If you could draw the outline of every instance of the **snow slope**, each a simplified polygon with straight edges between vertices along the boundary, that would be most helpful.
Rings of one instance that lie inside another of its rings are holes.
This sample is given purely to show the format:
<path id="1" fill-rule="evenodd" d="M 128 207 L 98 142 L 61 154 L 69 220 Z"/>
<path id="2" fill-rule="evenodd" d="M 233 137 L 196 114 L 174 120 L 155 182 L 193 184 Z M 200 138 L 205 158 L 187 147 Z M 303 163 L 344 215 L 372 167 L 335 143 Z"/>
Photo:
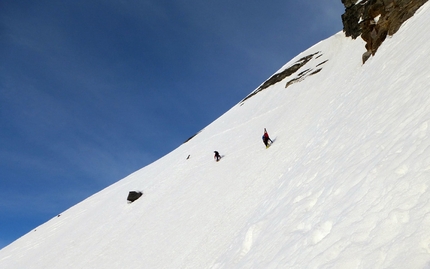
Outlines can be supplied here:
<path id="1" fill-rule="evenodd" d="M 203 130 L 192 139 L 164 157 L 99 192 L 35 229 L 0 251 L 0 268 L 306 268 L 430 268 L 430 96 L 428 92 L 430 77 L 430 32 L 426 31 L 430 24 L 430 4 L 425 4 L 395 35 L 384 42 L 375 56 L 362 65 L 361 58 L 365 44 L 360 40 L 352 40 L 339 33 L 303 52 L 278 71 L 288 68 L 305 56 L 314 54 L 312 59 L 291 76 L 238 104 Z M 142 190 L 145 194 L 132 204 L 125 203 L 129 190 Z M 275 143 L 266 150 L 261 139 L 265 126 Z M 212 160 L 213 150 L 218 150 L 225 157 L 218 163 Z M 301 76 L 301 80 L 285 88 L 286 82 Z M 314 75 L 303 71 L 323 69 Z"/>

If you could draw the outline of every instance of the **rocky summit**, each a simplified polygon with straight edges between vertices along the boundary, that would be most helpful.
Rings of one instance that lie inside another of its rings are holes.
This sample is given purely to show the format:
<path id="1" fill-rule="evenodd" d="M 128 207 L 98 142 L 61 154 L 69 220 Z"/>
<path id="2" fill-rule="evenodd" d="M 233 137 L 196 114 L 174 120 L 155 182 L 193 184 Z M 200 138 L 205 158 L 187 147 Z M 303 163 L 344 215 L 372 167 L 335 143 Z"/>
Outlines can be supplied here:
<path id="1" fill-rule="evenodd" d="M 343 30 L 347 36 L 350 36 L 354 39 L 360 36 L 366 43 L 365 47 L 366 51 L 363 55 L 363 64 L 370 56 L 375 54 L 379 47 L 388 35 L 394 35 L 403 23 L 415 14 L 415 12 L 428 0 L 341 0 L 345 7 L 345 12 L 342 16 L 343 26 L 344 26 Z"/>

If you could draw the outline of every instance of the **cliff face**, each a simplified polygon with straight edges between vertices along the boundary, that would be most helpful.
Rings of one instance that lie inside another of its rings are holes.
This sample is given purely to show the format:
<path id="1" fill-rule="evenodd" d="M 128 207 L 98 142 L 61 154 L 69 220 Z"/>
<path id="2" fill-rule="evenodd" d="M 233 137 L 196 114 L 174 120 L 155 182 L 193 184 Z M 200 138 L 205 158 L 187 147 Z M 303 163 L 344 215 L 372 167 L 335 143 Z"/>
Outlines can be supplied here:
<path id="1" fill-rule="evenodd" d="M 366 43 L 366 51 L 363 55 L 363 63 L 372 55 L 374 55 L 379 47 L 385 39 L 387 35 L 394 35 L 405 21 L 414 15 L 417 9 L 423 5 L 428 0 L 341 0 L 345 7 L 345 12 L 342 16 L 343 25 L 344 25 L 343 31 L 345 32 L 346 36 L 350 36 L 355 39 L 361 35 L 361 37 Z"/>

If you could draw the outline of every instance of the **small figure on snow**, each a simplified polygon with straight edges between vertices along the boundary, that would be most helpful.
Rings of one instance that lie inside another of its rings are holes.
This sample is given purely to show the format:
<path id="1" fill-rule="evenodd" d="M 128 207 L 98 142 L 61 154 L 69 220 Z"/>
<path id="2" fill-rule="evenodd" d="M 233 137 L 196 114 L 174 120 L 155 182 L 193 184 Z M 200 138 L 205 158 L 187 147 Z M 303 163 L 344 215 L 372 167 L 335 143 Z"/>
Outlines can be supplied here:
<path id="1" fill-rule="evenodd" d="M 214 151 L 215 155 L 214 153 L 214 159 L 216 159 L 217 163 L 221 158 L 221 157 L 218 151 Z"/>
<path id="2" fill-rule="evenodd" d="M 267 134 L 266 128 L 264 128 L 264 129 L 264 133 L 262 137 L 264 143 L 267 149 L 272 143 L 274 142 L 270 139 L 268 132 Z M 270 145 L 269 143 L 270 140 Z"/>

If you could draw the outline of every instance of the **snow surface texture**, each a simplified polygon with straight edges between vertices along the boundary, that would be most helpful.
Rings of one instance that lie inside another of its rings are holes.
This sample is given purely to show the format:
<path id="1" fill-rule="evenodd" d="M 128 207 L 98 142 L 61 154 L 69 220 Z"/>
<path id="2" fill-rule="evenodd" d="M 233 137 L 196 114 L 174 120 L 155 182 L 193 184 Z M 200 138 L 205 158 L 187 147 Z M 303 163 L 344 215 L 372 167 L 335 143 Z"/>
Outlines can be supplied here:
<path id="1" fill-rule="evenodd" d="M 362 39 L 352 40 L 339 33 L 311 47 L 285 65 L 280 72 L 305 56 L 320 52 L 321 57 L 313 59 L 290 77 L 264 90 L 228 111 L 188 142 L 164 157 L 85 200 L 30 232 L 0 251 L 0 268 L 104 268 L 404 268 L 430 268 L 430 64 L 430 4 L 425 4 L 395 35 L 384 42 L 375 56 L 362 65 L 361 56 L 364 45 Z M 313 68 L 324 61 L 321 71 L 285 88 L 285 84 L 308 67 Z M 133 203 L 127 203 L 126 198 L 130 190 L 141 190 L 145 194 Z M 274 143 L 268 150 L 261 141 L 263 128 L 267 129 Z M 224 156 L 219 163 L 213 160 L 213 150 L 218 150 Z"/>

